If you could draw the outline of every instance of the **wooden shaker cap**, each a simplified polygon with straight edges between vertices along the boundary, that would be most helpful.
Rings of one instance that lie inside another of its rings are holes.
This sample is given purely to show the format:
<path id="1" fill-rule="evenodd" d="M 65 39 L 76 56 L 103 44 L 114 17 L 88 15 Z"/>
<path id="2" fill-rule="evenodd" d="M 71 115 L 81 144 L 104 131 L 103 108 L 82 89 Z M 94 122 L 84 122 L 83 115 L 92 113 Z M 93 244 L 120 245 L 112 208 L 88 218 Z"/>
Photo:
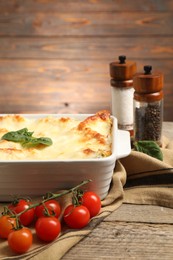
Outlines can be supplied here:
<path id="1" fill-rule="evenodd" d="M 163 91 L 161 90 L 162 91 L 151 93 L 142 94 L 140 93 L 134 92 L 134 98 L 136 101 L 143 102 L 148 102 L 146 103 L 151 102 L 160 101 L 163 97 Z"/>
<path id="2" fill-rule="evenodd" d="M 145 66 L 144 67 L 144 73 L 136 73 L 133 78 L 133 85 L 136 92 L 142 94 L 147 94 L 161 91 L 163 87 L 163 74 L 159 72 L 153 73 L 151 73 L 152 67 L 152 66 L 147 65 Z"/>
<path id="3" fill-rule="evenodd" d="M 131 61 L 126 61 L 126 56 L 122 55 L 120 56 L 119 57 L 119 61 L 117 61 L 110 63 L 110 74 L 111 78 L 112 78 L 118 81 L 128 80 L 132 79 L 137 70 L 137 67 L 135 62 Z"/>

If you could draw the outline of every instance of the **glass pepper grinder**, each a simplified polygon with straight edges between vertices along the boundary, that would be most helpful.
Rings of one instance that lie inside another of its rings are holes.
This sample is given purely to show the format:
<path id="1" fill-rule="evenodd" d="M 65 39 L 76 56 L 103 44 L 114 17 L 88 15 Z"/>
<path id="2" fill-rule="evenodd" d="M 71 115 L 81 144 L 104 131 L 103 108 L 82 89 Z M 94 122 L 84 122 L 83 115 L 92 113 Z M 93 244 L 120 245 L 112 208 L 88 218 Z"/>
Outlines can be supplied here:
<path id="1" fill-rule="evenodd" d="M 133 135 L 133 96 L 134 92 L 133 83 L 133 77 L 137 70 L 136 63 L 132 61 L 128 61 L 126 60 L 126 56 L 122 55 L 120 57 L 119 55 L 119 60 L 114 62 L 110 63 L 110 74 L 111 78 L 110 82 L 111 86 L 112 110 L 112 115 L 116 117 L 118 121 L 118 128 L 123 130 L 127 130 L 129 131 L 131 136 Z"/>
<path id="2" fill-rule="evenodd" d="M 135 92 L 134 93 L 134 140 L 138 141 L 143 140 L 147 140 L 156 141 L 161 146 L 162 127 L 163 117 L 163 74 L 159 72 L 157 73 L 152 73 L 152 66 L 146 65 L 144 68 L 144 73 L 138 73 L 134 76 L 133 80 Z"/>

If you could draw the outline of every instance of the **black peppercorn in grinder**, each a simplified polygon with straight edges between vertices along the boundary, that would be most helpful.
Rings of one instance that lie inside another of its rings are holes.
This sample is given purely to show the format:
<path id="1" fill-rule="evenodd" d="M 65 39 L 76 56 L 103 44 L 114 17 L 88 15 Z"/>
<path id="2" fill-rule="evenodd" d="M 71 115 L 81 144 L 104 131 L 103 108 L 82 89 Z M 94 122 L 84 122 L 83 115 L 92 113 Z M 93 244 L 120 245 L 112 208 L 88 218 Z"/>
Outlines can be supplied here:
<path id="1" fill-rule="evenodd" d="M 163 74 L 159 72 L 152 73 L 152 67 L 147 64 L 144 68 L 144 73 L 138 73 L 134 75 L 133 82 L 135 91 L 134 94 L 134 138 L 136 141 L 145 140 L 152 141 L 156 141 L 161 146 L 162 129 L 163 115 Z"/>

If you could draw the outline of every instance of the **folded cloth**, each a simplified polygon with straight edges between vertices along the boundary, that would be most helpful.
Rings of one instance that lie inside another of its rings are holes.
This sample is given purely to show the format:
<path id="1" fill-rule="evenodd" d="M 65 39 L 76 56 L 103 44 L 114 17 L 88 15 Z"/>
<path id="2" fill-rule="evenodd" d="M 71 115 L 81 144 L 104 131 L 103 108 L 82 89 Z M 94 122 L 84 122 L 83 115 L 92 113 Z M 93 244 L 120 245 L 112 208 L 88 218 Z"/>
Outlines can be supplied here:
<path id="1" fill-rule="evenodd" d="M 0 259 L 4 260 L 13 259 L 29 259 L 38 260 L 42 259 L 55 260 L 61 259 L 68 250 L 91 232 L 95 226 L 101 222 L 108 215 L 119 207 L 123 203 L 143 204 L 158 205 L 173 208 L 173 143 L 168 142 L 163 149 L 162 147 L 163 157 L 163 162 L 140 152 L 132 151 L 130 155 L 122 159 L 117 161 L 110 188 L 108 195 L 102 202 L 102 208 L 100 214 L 92 219 L 87 227 L 80 230 L 64 229 L 62 230 L 62 234 L 56 240 L 51 243 L 45 244 L 38 240 L 35 235 L 34 236 L 34 242 L 32 248 L 26 253 L 22 255 L 15 255 L 8 247 L 7 242 L 1 239 L 0 244 Z M 68 195 L 63 197 L 61 203 L 66 206 L 72 198 Z M 34 233 L 34 228 L 32 228 L 32 232 Z"/>
<path id="2" fill-rule="evenodd" d="M 126 171 L 127 177 L 127 181 L 124 187 L 124 198 L 123 203 L 144 204 L 156 205 L 173 208 L 173 141 L 169 142 L 165 137 L 164 139 L 164 148 L 161 149 L 163 154 L 163 161 L 154 158 L 143 153 L 132 151 L 128 157 L 121 159 L 121 163 L 124 167 Z"/>

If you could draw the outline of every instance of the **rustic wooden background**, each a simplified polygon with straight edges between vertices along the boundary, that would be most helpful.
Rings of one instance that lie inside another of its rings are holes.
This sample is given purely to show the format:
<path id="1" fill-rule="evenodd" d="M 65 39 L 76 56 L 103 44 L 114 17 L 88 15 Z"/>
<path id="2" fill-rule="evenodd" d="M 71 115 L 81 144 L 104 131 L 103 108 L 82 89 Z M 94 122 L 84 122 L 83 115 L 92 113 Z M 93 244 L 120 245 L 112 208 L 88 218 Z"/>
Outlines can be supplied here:
<path id="1" fill-rule="evenodd" d="M 100 109 L 110 109 L 110 90 L 109 63 L 117 59 L 119 55 L 126 55 L 128 59 L 136 61 L 138 66 L 138 71 L 142 71 L 144 65 L 148 64 L 153 66 L 153 70 L 161 71 L 165 74 L 164 93 L 164 120 L 169 121 L 173 120 L 173 35 L 173 0 L 118 0 L 39 0 L 0 0 L 0 113 L 93 113 Z"/>

